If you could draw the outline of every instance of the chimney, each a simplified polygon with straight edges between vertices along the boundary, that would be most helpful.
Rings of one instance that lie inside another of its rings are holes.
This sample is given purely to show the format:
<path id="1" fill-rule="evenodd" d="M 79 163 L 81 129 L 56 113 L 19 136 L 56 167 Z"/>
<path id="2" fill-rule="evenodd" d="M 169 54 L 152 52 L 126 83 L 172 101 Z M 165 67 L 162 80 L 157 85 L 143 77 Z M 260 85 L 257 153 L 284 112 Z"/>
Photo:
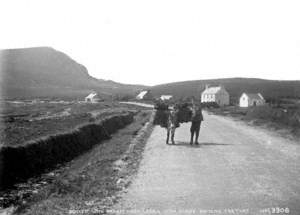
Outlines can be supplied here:
<path id="1" fill-rule="evenodd" d="M 206 84 L 205 87 L 205 89 L 208 89 L 209 88 L 209 84 Z"/>

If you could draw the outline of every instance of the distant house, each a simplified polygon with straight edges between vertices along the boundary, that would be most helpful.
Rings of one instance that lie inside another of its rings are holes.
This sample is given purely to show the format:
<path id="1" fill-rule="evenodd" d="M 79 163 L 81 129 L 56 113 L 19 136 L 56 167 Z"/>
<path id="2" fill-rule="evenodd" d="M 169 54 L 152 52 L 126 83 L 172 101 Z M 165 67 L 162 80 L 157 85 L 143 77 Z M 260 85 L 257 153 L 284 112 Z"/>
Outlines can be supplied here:
<path id="1" fill-rule="evenodd" d="M 137 100 L 149 100 L 153 99 L 153 96 L 151 92 L 149 91 L 151 90 L 143 90 L 145 91 L 141 91 L 136 97 Z"/>
<path id="2" fill-rule="evenodd" d="M 145 97 L 144 96 L 149 92 L 147 91 L 143 91 L 139 93 L 136 97 L 136 99 L 141 100 Z"/>
<path id="3" fill-rule="evenodd" d="M 265 100 L 261 94 L 259 93 L 253 94 L 247 93 L 243 93 L 240 98 L 239 105 L 240 107 L 244 107 L 257 106 L 263 105 L 265 104 Z"/>
<path id="4" fill-rule="evenodd" d="M 99 102 L 104 100 L 97 94 L 99 93 L 93 92 L 91 93 L 87 96 L 85 98 L 85 102 L 89 102 L 94 103 Z"/>
<path id="5" fill-rule="evenodd" d="M 162 99 L 163 101 L 172 99 L 174 97 L 171 95 L 161 95 L 160 97 L 161 101 Z"/>
<path id="6" fill-rule="evenodd" d="M 223 86 L 209 87 L 207 84 L 205 89 L 201 94 L 201 102 L 204 103 L 210 102 L 214 102 L 221 106 L 228 105 L 229 105 L 230 98 L 229 94 Z"/>

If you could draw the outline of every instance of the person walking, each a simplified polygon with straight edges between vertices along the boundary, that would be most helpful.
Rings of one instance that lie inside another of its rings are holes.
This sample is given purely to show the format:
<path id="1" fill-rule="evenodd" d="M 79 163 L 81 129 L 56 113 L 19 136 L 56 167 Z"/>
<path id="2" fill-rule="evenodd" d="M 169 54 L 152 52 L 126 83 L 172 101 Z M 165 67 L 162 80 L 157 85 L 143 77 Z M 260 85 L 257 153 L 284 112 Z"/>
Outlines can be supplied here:
<path id="1" fill-rule="evenodd" d="M 191 126 L 190 129 L 191 134 L 190 143 L 192 145 L 194 143 L 197 145 L 200 143 L 198 141 L 200 129 L 201 125 L 201 123 L 203 120 L 202 110 L 201 105 L 196 105 L 193 101 L 192 108 Z M 193 143 L 194 137 L 195 135 L 195 142 L 194 141 Z"/>

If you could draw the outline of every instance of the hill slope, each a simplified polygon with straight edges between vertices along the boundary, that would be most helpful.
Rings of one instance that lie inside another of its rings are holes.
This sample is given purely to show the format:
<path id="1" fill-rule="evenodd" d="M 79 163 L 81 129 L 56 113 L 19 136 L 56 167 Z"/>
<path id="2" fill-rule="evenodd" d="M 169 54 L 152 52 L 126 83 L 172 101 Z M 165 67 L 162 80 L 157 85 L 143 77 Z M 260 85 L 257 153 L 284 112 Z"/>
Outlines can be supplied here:
<path id="1" fill-rule="evenodd" d="M 245 78 L 229 78 L 227 79 L 220 79 L 200 80 L 180 82 L 171 83 L 154 86 L 151 88 L 151 92 L 155 95 L 158 96 L 162 94 L 171 94 L 178 98 L 193 96 L 200 98 L 199 97 L 201 93 L 205 88 L 205 84 L 213 85 L 217 85 L 222 84 L 230 94 L 230 95 L 234 101 L 244 92 L 254 93 L 259 92 L 266 98 L 289 97 L 300 97 L 300 81 L 280 81 L 259 79 Z"/>
<path id="2" fill-rule="evenodd" d="M 83 65 L 79 64 L 63 53 L 48 47 L 39 47 L 35 48 L 16 49 L 4 50 L 0 51 L 0 81 L 2 94 L 2 98 L 27 98 L 46 97 L 81 98 L 92 90 L 94 90 L 107 95 L 112 94 L 123 93 L 121 94 L 133 93 L 145 87 L 143 86 L 122 84 L 111 81 L 100 80 L 92 77 L 89 75 L 87 70 Z"/>

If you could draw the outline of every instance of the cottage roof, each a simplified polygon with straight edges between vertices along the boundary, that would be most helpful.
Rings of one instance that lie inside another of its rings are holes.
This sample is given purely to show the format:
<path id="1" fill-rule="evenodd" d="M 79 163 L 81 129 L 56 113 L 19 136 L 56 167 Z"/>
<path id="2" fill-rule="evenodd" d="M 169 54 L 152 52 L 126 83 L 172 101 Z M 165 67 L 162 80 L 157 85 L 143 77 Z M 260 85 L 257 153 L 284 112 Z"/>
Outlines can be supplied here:
<path id="1" fill-rule="evenodd" d="M 90 99 L 95 97 L 99 95 L 98 94 L 94 92 L 91 93 L 87 96 L 84 98 L 88 99 L 89 98 Z"/>
<path id="2" fill-rule="evenodd" d="M 141 99 L 145 98 L 143 97 L 149 92 L 147 91 L 143 91 L 139 93 L 136 97 L 136 98 Z"/>
<path id="3" fill-rule="evenodd" d="M 220 86 L 216 87 L 209 87 L 205 89 L 202 93 L 205 94 L 215 94 L 221 90 L 223 88 Z"/>
<path id="4" fill-rule="evenodd" d="M 256 100 L 263 100 L 263 98 L 260 93 L 243 93 L 248 96 L 249 99 Z"/>

